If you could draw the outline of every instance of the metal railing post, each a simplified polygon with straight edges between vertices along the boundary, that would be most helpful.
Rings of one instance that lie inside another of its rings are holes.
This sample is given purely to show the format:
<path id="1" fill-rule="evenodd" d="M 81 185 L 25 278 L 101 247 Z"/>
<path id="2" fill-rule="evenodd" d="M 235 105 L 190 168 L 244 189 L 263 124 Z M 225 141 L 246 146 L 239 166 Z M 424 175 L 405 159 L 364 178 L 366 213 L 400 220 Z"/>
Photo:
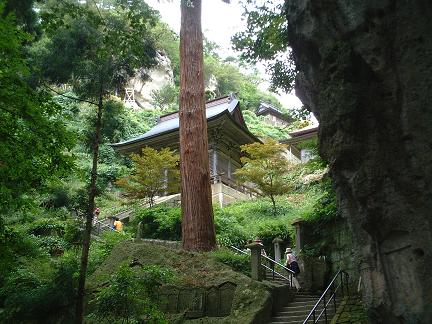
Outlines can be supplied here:
<path id="1" fill-rule="evenodd" d="M 324 310 L 325 323 L 327 324 L 327 310 L 326 299 L 326 295 L 324 294 L 323 296 Z"/>
<path id="2" fill-rule="evenodd" d="M 307 316 L 303 322 L 305 324 L 311 319 L 313 319 L 314 324 L 321 319 L 324 312 L 325 323 L 328 323 L 327 305 L 333 301 L 334 306 L 336 312 L 337 305 L 336 294 L 338 290 L 342 291 L 342 297 L 344 294 L 343 286 L 345 285 L 348 290 L 348 282 L 349 276 L 344 270 L 340 269 L 334 276 L 329 284 Z M 320 311 L 318 316 L 316 316 L 316 311 L 321 304 L 322 301 L 324 306 L 323 311 Z M 330 297 L 328 297 L 327 293 L 331 293 Z M 344 282 L 344 274 L 346 279 Z"/>
<path id="3" fill-rule="evenodd" d="M 349 275 L 348 274 L 344 272 L 345 278 L 346 283 L 345 284 L 347 293 L 346 291 L 346 295 L 349 297 L 350 295 L 348 282 L 349 278 Z"/>
<path id="4" fill-rule="evenodd" d="M 332 285 L 333 295 L 333 301 L 335 313 L 336 313 L 337 308 L 336 305 L 336 291 L 334 281 Z"/>
<path id="5" fill-rule="evenodd" d="M 344 274 L 340 273 L 340 276 L 341 288 L 343 296 L 345 294 L 344 289 L 343 275 Z"/>

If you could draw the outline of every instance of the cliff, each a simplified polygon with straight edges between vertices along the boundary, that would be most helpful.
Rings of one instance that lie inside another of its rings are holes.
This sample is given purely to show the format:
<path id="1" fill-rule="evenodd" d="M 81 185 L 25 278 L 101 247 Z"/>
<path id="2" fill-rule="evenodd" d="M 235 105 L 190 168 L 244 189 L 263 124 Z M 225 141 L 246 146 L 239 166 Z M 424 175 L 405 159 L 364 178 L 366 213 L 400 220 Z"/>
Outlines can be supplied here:
<path id="1" fill-rule="evenodd" d="M 320 120 L 319 141 L 321 154 L 330 162 L 330 170 L 343 216 L 348 219 L 357 247 L 359 267 L 364 284 L 363 299 L 368 309 L 370 318 L 376 323 L 432 323 L 432 237 L 431 233 L 432 187 L 432 111 L 431 107 L 432 95 L 432 3 L 427 1 L 355 1 L 335 0 L 331 1 L 294 0 L 287 2 L 288 33 L 298 71 L 296 82 L 296 93 Z"/>

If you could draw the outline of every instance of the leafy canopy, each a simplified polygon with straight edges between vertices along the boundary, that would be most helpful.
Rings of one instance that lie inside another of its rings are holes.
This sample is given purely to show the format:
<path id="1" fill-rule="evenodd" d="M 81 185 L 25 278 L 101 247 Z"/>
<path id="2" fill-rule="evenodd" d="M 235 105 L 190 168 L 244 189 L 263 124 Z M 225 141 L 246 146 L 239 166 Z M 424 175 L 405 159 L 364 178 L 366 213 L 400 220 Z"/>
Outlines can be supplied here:
<path id="1" fill-rule="evenodd" d="M 117 184 L 125 189 L 128 195 L 134 198 L 147 198 L 151 207 L 153 205 L 155 196 L 165 191 L 170 192 L 177 189 L 179 181 L 179 169 L 178 171 L 179 155 L 166 148 L 162 149 L 158 151 L 150 147 L 146 147 L 142 149 L 141 155 L 137 154 L 131 154 L 131 158 L 133 162 L 133 171 L 131 175 L 122 178 L 117 181 Z"/>
<path id="2" fill-rule="evenodd" d="M 150 30 L 154 26 L 157 17 L 155 13 L 145 2 L 137 0 L 115 0 L 107 2 L 95 1 L 88 1 L 83 3 L 72 0 L 52 1 L 43 6 L 41 11 L 42 23 L 49 39 L 41 40 L 41 46 L 35 52 L 35 59 L 40 62 L 42 76 L 56 83 L 69 83 L 77 94 L 83 98 L 98 98 L 116 90 L 121 90 L 129 77 L 133 75 L 138 68 L 147 68 L 156 64 L 156 52 L 154 42 Z"/>
<path id="3" fill-rule="evenodd" d="M 241 52 L 241 58 L 250 63 L 255 63 L 258 61 L 262 61 L 266 62 L 268 71 L 271 76 L 272 85 L 273 89 L 279 89 L 288 92 L 292 89 L 295 76 L 295 67 L 292 59 L 290 53 L 288 38 L 288 23 L 285 13 L 285 1 L 279 0 L 266 1 L 262 0 L 243 0 L 244 13 L 243 16 L 246 17 L 247 25 L 246 30 L 238 33 L 233 36 L 232 41 L 234 49 Z"/>
<path id="4" fill-rule="evenodd" d="M 38 188 L 47 178 L 64 173 L 71 168 L 71 157 L 66 153 L 73 145 L 72 135 L 66 130 L 63 118 L 64 116 L 59 105 L 55 104 L 50 95 L 42 91 L 31 88 L 25 79 L 29 73 L 29 68 L 23 54 L 24 49 L 23 44 L 30 39 L 29 35 L 23 32 L 17 27 L 12 15 L 0 15 L 0 85 L 0 214 L 19 205 L 23 194 L 34 188 Z M 0 3 L 0 13 L 3 7 Z"/>
<path id="5" fill-rule="evenodd" d="M 274 209 L 274 214 L 276 214 L 276 207 L 275 196 L 288 193 L 291 189 L 290 183 L 286 181 L 286 176 L 293 167 L 285 156 L 286 146 L 272 139 L 266 139 L 263 144 L 257 142 L 241 146 L 241 150 L 247 155 L 241 158 L 241 162 L 244 164 L 242 168 L 237 170 L 236 174 L 241 180 L 254 183 L 264 196 L 269 197 L 272 201 Z"/>

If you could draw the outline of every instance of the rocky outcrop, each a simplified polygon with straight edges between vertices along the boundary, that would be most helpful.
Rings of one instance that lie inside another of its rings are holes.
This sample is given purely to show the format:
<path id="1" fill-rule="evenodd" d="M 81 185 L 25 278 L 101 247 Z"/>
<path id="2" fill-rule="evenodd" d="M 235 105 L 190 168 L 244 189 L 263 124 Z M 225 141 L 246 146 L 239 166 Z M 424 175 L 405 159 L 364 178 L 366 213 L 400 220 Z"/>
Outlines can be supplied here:
<path id="1" fill-rule="evenodd" d="M 162 53 L 157 53 L 156 59 L 157 61 L 157 65 L 149 70 L 138 71 L 134 77 L 128 81 L 127 88 L 133 88 L 135 99 L 139 104 L 137 105 L 132 105 L 132 108 L 137 108 L 154 109 L 152 102 L 152 92 L 161 88 L 166 85 L 174 85 L 174 77 L 170 59 Z"/>
<path id="2" fill-rule="evenodd" d="M 296 93 L 318 118 L 321 126 L 319 132 L 320 152 L 330 163 L 330 168 L 342 213 L 348 220 L 357 246 L 359 265 L 364 286 L 363 297 L 369 316 L 374 323 L 432 323 L 432 135 L 432 3 L 426 0 L 402 1 L 292 0 L 286 3 L 289 26 L 289 37 L 299 74 L 296 81 Z"/>

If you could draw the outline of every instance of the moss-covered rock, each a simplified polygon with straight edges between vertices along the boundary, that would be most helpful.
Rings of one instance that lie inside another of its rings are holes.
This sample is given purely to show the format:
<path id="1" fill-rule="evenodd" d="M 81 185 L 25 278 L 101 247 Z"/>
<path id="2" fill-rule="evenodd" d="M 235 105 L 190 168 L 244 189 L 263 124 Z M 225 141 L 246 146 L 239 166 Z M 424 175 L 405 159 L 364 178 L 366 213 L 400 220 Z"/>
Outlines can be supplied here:
<path id="1" fill-rule="evenodd" d="M 272 300 L 269 285 L 257 282 L 242 274 L 234 271 L 228 266 L 218 261 L 209 254 L 189 252 L 172 249 L 162 246 L 137 241 L 129 242 L 122 243 L 115 247 L 110 255 L 88 280 L 88 291 L 93 292 L 97 291 L 108 283 L 112 274 L 116 272 L 121 264 L 127 263 L 132 267 L 151 265 L 160 265 L 171 269 L 175 278 L 173 284 L 160 287 L 159 294 L 166 297 L 171 293 L 175 294 L 175 302 L 165 297 L 166 303 L 172 303 L 161 307 L 167 311 L 167 317 L 170 323 L 262 323 L 268 320 L 271 315 Z M 206 303 L 213 291 L 226 305 L 228 297 L 232 296 L 231 309 L 230 315 L 222 317 L 205 316 L 208 312 Z M 223 287 L 231 287 L 233 294 L 217 291 Z M 188 300 L 193 300 L 194 305 L 189 307 Z"/>

